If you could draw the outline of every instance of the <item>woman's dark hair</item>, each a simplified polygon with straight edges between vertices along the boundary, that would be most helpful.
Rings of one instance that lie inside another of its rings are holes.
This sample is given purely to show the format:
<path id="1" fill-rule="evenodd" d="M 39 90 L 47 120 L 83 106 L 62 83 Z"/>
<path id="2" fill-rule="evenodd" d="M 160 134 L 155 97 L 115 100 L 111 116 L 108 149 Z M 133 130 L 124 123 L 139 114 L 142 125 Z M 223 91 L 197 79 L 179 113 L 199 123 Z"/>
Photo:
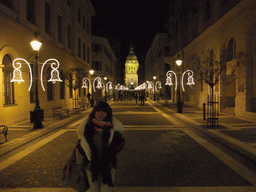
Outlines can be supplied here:
<path id="1" fill-rule="evenodd" d="M 112 121 L 112 109 L 107 102 L 101 101 L 97 103 L 90 114 L 89 117 L 90 120 L 94 118 L 95 118 L 95 112 L 98 111 L 103 111 L 107 113 L 107 115 L 105 119 L 103 120 L 106 121 Z"/>

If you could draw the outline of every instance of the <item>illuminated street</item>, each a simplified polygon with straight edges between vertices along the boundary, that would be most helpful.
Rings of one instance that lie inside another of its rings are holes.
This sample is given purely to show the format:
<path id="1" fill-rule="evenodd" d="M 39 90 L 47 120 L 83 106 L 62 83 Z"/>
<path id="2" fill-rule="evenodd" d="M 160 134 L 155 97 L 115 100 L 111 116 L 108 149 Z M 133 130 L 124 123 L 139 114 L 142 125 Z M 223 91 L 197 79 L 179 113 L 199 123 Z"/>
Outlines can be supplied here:
<path id="1" fill-rule="evenodd" d="M 183 122 L 171 115 L 172 113 L 158 103 L 151 101 L 146 102 L 144 106 L 136 105 L 135 99 L 131 100 L 110 102 L 113 109 L 114 116 L 124 124 L 125 128 L 124 136 L 126 140 L 125 147 L 118 156 L 118 164 L 115 179 L 115 183 L 116 191 L 187 191 L 191 190 L 198 191 L 214 190 L 227 191 L 255 191 L 256 180 L 255 167 L 251 164 L 244 165 L 246 161 L 229 151 L 223 146 L 213 141 L 206 136 L 196 132 Z M 66 188 L 61 180 L 62 172 L 62 168 L 68 159 L 77 140 L 76 129 L 81 120 L 77 119 L 70 124 L 62 126 L 56 129 L 52 128 L 52 132 L 41 136 L 40 138 L 32 140 L 27 144 L 17 137 L 0 146 L 1 157 L 0 158 L 0 181 L 1 191 L 13 191 L 17 190 L 26 191 L 37 191 L 41 190 L 58 191 L 73 191 Z M 22 128 L 10 128 L 10 137 L 17 131 L 24 133 L 23 138 L 28 141 L 30 137 L 36 136 L 36 132 L 25 132 L 25 126 Z M 73 118 L 85 116 L 89 114 L 89 109 L 82 113 L 78 114 L 60 121 L 50 121 L 48 122 L 60 124 Z M 23 146 L 12 149 L 18 142 L 23 142 Z M 196 122 L 196 116 L 190 118 L 191 122 Z M 2 154 L 4 147 L 11 150 Z M 183 117 L 188 120 L 185 113 Z M 199 128 L 200 121 L 196 124 Z M 201 117 L 201 113 L 197 118 Z"/>

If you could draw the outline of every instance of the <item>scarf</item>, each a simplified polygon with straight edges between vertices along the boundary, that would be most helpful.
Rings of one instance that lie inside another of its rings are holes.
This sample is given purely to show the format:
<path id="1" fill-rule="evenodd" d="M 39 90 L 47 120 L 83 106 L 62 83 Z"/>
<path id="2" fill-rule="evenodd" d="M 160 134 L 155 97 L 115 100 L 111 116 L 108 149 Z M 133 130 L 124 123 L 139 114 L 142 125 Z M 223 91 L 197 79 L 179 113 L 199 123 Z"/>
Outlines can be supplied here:
<path id="1" fill-rule="evenodd" d="M 113 187 L 113 183 L 110 171 L 111 170 L 110 163 L 110 159 L 108 151 L 108 143 L 110 136 L 110 130 L 113 126 L 112 122 L 98 121 L 98 120 L 94 118 L 91 120 L 89 120 L 85 127 L 84 135 L 87 140 L 91 150 L 92 156 L 91 161 L 91 165 L 90 170 L 92 174 L 92 182 L 95 182 L 98 178 L 99 175 L 101 175 L 103 184 L 106 184 Z M 102 132 L 102 149 L 101 156 L 99 156 L 99 153 L 97 148 L 94 142 L 93 135 L 98 133 L 96 132 Z"/>

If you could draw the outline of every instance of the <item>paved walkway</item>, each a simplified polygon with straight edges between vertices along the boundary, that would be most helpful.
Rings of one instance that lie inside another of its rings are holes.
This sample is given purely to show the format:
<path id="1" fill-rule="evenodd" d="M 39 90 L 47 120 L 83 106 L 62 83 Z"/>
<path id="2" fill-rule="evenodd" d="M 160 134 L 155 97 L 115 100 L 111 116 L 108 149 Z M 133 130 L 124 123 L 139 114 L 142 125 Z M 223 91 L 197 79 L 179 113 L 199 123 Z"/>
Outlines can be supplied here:
<path id="1" fill-rule="evenodd" d="M 177 117 L 190 123 L 194 127 L 200 130 L 205 134 L 213 138 L 246 156 L 248 158 L 253 162 L 256 163 L 256 120 L 254 121 L 249 120 L 242 118 L 237 117 L 232 114 L 220 112 L 218 122 L 218 126 L 214 127 L 207 127 L 207 120 L 204 120 L 203 109 L 197 108 L 192 106 L 184 105 L 183 108 L 183 113 L 177 113 L 177 107 L 176 103 L 167 102 L 167 104 L 165 100 L 161 100 L 159 101 L 155 101 L 157 104 L 163 106 L 166 110 L 171 112 Z"/>
<path id="2" fill-rule="evenodd" d="M 177 113 L 176 103 L 172 103 L 164 101 L 150 101 L 148 102 L 154 102 L 164 107 L 168 111 L 177 117 L 186 121 L 196 128 L 199 129 L 206 134 L 233 148 L 243 154 L 254 162 L 256 161 L 256 121 L 251 121 L 236 117 L 233 115 L 225 113 L 220 113 L 218 127 L 207 127 L 207 121 L 203 119 L 203 110 L 195 107 L 184 105 L 183 109 L 183 113 L 179 114 Z M 0 156 L 13 149 L 19 145 L 49 132 L 68 123 L 69 122 L 87 115 L 92 110 L 90 108 L 77 114 L 70 114 L 70 116 L 61 120 L 57 119 L 53 120 L 53 118 L 49 117 L 43 122 L 44 128 L 37 130 L 33 130 L 33 125 L 28 121 L 21 122 L 16 124 L 8 125 L 9 131 L 8 142 L 4 143 L 4 135 L 0 136 Z M 255 187 L 183 187 L 176 187 L 164 188 L 158 187 L 160 188 L 120 188 L 115 191 L 129 192 L 164 191 L 176 191 L 185 192 L 195 191 L 199 192 L 204 191 L 256 191 Z M 52 192 L 70 192 L 74 191 L 73 189 L 59 188 L 29 188 L 7 189 L 2 188 L 0 191 L 31 192 L 51 191 Z"/>

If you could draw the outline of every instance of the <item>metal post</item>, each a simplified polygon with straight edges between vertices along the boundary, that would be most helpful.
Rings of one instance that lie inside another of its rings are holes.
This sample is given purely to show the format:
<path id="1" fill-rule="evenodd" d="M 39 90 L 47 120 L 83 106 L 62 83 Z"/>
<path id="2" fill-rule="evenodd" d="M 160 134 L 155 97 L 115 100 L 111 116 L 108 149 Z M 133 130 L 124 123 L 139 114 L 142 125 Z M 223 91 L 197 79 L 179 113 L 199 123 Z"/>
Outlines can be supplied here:
<path id="1" fill-rule="evenodd" d="M 93 95 L 94 97 L 93 84 L 93 80 L 92 82 L 92 86 L 91 87 L 92 93 L 92 97 L 90 101 L 91 107 L 94 107 L 94 99 Z"/>
<path id="2" fill-rule="evenodd" d="M 107 92 L 106 91 L 107 85 L 105 81 L 105 102 L 107 102 L 107 94 L 106 96 Z"/>
<path id="3" fill-rule="evenodd" d="M 35 68 L 34 72 L 35 76 L 35 97 L 36 103 L 35 101 L 35 106 L 34 111 L 30 114 L 34 117 L 30 118 L 33 119 L 34 125 L 34 129 L 43 128 L 42 122 L 40 122 L 44 119 L 43 114 L 44 116 L 43 111 L 44 110 L 41 110 L 39 105 L 38 90 L 38 55 L 36 52 L 35 57 L 35 65 L 34 70 Z"/>
<path id="4" fill-rule="evenodd" d="M 180 95 L 180 67 L 178 67 L 178 74 L 179 76 L 178 80 L 178 84 L 177 97 L 178 95 L 177 102 L 177 111 L 178 113 L 182 113 L 182 103 Z"/>

